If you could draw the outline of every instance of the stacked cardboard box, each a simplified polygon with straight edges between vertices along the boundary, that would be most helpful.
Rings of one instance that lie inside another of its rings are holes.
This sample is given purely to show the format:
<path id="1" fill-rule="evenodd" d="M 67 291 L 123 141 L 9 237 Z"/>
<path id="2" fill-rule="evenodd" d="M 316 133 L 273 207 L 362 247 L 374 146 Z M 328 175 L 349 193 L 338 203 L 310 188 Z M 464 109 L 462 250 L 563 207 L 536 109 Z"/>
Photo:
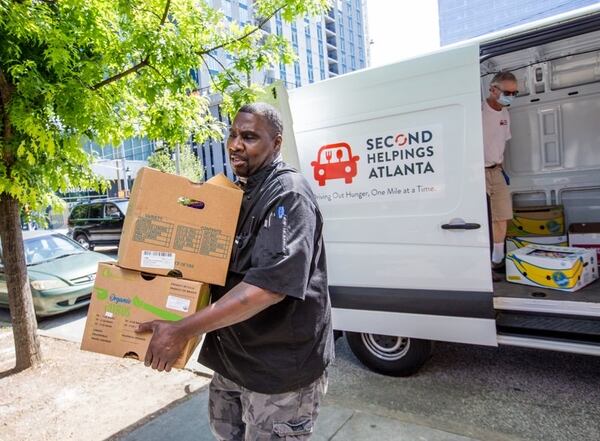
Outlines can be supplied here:
<path id="1" fill-rule="evenodd" d="M 565 227 L 564 210 L 561 205 L 555 205 L 553 206 L 539 206 L 515 208 L 512 221 L 508 224 L 507 236 L 514 237 L 547 236 L 561 236 L 565 234 Z"/>
<path id="2" fill-rule="evenodd" d="M 579 248 L 545 246 L 541 245 L 530 245 L 511 252 L 507 255 L 506 264 L 506 277 L 508 281 L 521 284 L 570 292 L 580 289 L 598 278 L 598 274 L 595 251 Z"/>
<path id="3" fill-rule="evenodd" d="M 597 258 L 600 258 L 600 223 L 576 223 L 570 225 L 568 234 L 569 240 L 569 246 L 595 250 L 597 254 Z"/>
<path id="4" fill-rule="evenodd" d="M 568 241 L 565 232 L 565 223 L 563 207 L 559 205 L 553 206 L 540 206 L 515 208 L 513 218 L 508 225 L 506 243 L 506 254 L 529 245 L 568 246 Z"/>
<path id="5" fill-rule="evenodd" d="M 225 283 L 243 192 L 221 174 L 203 184 L 192 183 L 185 178 L 144 167 L 137 176 L 130 200 L 120 243 L 117 265 L 100 264 L 96 279 L 82 343 L 82 349 L 121 357 L 132 357 L 143 361 L 152 335 L 135 333 L 139 323 L 158 319 L 176 321 L 193 314 L 209 304 L 209 283 L 221 285 Z M 173 366 L 183 367 L 194 350 L 198 340 L 189 341 L 183 353 Z"/>

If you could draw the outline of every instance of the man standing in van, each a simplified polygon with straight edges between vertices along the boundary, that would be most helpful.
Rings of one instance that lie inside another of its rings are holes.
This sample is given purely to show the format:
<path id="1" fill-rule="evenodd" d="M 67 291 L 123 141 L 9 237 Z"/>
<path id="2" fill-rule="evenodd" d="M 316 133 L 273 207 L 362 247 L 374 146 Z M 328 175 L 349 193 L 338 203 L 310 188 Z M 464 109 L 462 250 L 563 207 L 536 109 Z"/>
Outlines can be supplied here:
<path id="1" fill-rule="evenodd" d="M 492 79 L 490 84 L 489 95 L 482 104 L 483 135 L 486 185 L 486 191 L 490 199 L 493 237 L 492 264 L 492 269 L 501 269 L 504 263 L 504 246 L 508 222 L 513 217 L 512 202 L 508 186 L 507 178 L 502 167 L 506 142 L 511 138 L 510 121 L 509 113 L 507 108 L 512 102 L 517 93 L 517 79 L 511 72 L 499 72 Z M 494 281 L 500 281 L 500 276 L 493 272 Z"/>
<path id="2" fill-rule="evenodd" d="M 282 162 L 280 155 L 283 127 L 279 113 L 270 105 L 259 103 L 241 107 L 233 122 L 227 143 L 231 166 L 239 179 L 244 195 L 236 232 L 235 243 L 225 287 L 212 286 L 212 305 L 176 323 L 157 321 L 141 324 L 139 331 L 154 331 L 145 363 L 156 369 L 168 371 L 190 337 L 206 333 L 199 361 L 215 371 L 209 390 L 209 413 L 211 428 L 217 440 L 244 440 L 263 441 L 279 439 L 309 440 L 327 385 L 326 368 L 333 358 L 333 337 L 322 231 L 322 217 L 309 184 L 298 172 Z"/>

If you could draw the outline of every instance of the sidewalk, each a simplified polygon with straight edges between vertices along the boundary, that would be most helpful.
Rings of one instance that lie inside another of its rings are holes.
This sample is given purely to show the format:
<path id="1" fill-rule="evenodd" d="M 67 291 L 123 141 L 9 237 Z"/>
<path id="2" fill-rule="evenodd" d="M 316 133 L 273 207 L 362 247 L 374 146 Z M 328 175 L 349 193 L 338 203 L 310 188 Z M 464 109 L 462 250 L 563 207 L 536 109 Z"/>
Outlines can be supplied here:
<path id="1" fill-rule="evenodd" d="M 395 419 L 345 408 L 338 405 L 324 405 L 316 425 L 316 430 L 312 440 L 319 441 L 478 441 L 473 439 L 418 425 L 405 422 Z M 111 437 L 106 441 L 163 441 L 167 439 L 176 439 L 180 441 L 214 441 L 208 423 L 207 406 L 208 392 L 206 389 L 197 393 L 191 398 L 182 402 L 144 423 L 132 431 L 124 431 Z"/>

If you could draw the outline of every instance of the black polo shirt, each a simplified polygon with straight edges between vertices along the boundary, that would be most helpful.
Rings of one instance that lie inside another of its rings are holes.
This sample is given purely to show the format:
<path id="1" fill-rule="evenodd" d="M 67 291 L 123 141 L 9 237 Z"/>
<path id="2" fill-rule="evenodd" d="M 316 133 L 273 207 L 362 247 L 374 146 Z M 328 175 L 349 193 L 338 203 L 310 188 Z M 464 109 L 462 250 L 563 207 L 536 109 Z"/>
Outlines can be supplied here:
<path id="1" fill-rule="evenodd" d="M 225 287 L 212 286 L 212 302 L 216 301 L 241 281 L 284 295 L 284 299 L 245 321 L 207 334 L 199 358 L 199 362 L 240 385 L 255 392 L 271 394 L 289 392 L 308 385 L 320 377 L 334 356 L 330 301 L 327 286 L 326 264 L 322 235 L 322 218 L 313 194 L 304 178 L 297 171 L 278 160 L 247 179 L 229 271 Z"/>

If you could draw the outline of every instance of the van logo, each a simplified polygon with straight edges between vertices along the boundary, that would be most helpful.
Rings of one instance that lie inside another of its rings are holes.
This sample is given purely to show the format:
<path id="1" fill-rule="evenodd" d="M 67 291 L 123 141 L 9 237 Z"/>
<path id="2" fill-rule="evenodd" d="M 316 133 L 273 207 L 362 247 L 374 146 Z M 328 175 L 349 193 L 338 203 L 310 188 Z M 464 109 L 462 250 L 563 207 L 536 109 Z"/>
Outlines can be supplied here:
<path id="1" fill-rule="evenodd" d="M 344 179 L 345 184 L 351 184 L 354 177 L 358 174 L 357 163 L 361 157 L 353 156 L 351 148 L 349 144 L 344 142 L 339 143 L 329 144 L 321 147 L 318 152 L 316 161 L 311 161 L 314 171 L 314 179 L 318 182 L 319 186 L 324 186 L 327 180 L 336 179 Z"/>

